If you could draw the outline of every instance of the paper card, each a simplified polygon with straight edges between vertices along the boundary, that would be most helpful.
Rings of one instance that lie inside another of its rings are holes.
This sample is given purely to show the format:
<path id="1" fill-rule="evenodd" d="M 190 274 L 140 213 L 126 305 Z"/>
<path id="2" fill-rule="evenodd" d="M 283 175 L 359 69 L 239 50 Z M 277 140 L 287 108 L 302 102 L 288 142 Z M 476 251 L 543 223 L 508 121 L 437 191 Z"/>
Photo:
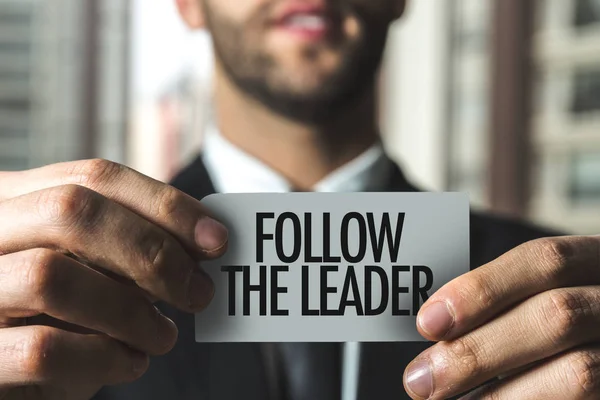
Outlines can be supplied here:
<path id="1" fill-rule="evenodd" d="M 228 253 L 221 259 L 203 263 L 203 267 L 212 277 L 216 286 L 215 299 L 205 311 L 196 315 L 196 341 L 201 342 L 318 342 L 425 341 L 416 330 L 416 313 L 425 300 L 447 282 L 469 271 L 469 207 L 467 195 L 456 193 L 292 193 L 288 194 L 227 194 L 211 195 L 201 202 L 230 229 Z"/>

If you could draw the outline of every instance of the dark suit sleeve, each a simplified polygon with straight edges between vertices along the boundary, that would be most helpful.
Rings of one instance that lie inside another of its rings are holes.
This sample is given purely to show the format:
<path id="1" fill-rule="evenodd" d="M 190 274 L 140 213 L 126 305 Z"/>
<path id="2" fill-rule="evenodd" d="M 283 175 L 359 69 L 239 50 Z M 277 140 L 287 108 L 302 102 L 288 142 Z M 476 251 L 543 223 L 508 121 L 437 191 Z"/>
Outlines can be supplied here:
<path id="1" fill-rule="evenodd" d="M 529 241 L 546 237 L 552 237 L 564 235 L 564 233 L 541 227 L 531 223 L 515 219 L 511 219 L 493 215 L 474 212 L 471 215 L 471 230 L 470 234 L 471 246 L 471 269 L 474 269 L 486 263 L 490 262 L 520 245 Z"/>

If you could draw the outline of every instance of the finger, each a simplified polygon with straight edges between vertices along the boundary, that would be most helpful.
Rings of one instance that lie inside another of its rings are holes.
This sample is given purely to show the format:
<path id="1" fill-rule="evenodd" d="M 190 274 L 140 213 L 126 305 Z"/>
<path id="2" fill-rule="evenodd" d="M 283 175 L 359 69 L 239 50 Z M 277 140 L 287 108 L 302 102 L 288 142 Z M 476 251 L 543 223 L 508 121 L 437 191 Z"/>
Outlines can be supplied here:
<path id="1" fill-rule="evenodd" d="M 147 370 L 149 361 L 146 355 L 130 349 L 114 340 L 102 335 L 80 335 L 48 327 L 33 326 L 3 329 L 0 332 L 0 390 L 28 385 L 54 385 L 61 386 L 68 383 L 109 385 L 130 382 L 138 378 Z"/>
<path id="2" fill-rule="evenodd" d="M 558 356 L 530 370 L 509 379 L 501 380 L 481 388 L 460 398 L 462 400 L 508 400 L 519 399 L 526 400 L 549 399 L 580 400 L 594 400 L 600 398 L 600 349 L 597 345 L 577 349 Z"/>
<path id="3" fill-rule="evenodd" d="M 164 354 L 174 346 L 177 335 L 177 330 L 173 322 L 165 317 L 148 301 L 134 291 L 97 272 L 78 263 L 68 257 L 47 249 L 37 249 L 0 257 L 0 315 L 4 317 L 23 318 L 44 314 L 69 323 L 107 334 L 143 352 L 155 355 Z"/>
<path id="4" fill-rule="evenodd" d="M 50 248 L 68 251 L 88 264 L 100 267 L 131 280 L 152 295 L 183 310 L 192 312 L 201 310 L 211 301 L 214 290 L 213 283 L 207 275 L 198 270 L 197 264 L 185 251 L 178 241 L 165 231 L 118 204 L 108 200 L 99 194 L 81 186 L 73 185 L 53 188 L 0 202 L 0 251 L 11 253 L 36 248 Z"/>
<path id="5" fill-rule="evenodd" d="M 409 365 L 405 374 L 405 385 L 414 398 L 427 398 L 440 399 L 454 396 L 476 387 L 497 376 L 513 373 L 516 369 L 547 358 L 569 349 L 600 340 L 600 331 L 596 328 L 600 323 L 600 286 L 552 290 L 531 298 L 503 315 L 464 336 L 449 342 L 441 342 L 428 349 Z"/>
<path id="6" fill-rule="evenodd" d="M 222 224 L 209 217 L 210 213 L 200 202 L 172 187 L 152 179 L 122 165 L 103 160 L 86 160 L 52 165 L 32 170 L 0 174 L 0 199 L 12 198 L 57 186 L 77 185 L 86 187 L 120 204 L 170 233 L 182 243 L 186 250 L 204 257 L 212 258 L 222 255 L 225 250 L 227 242 L 227 230 Z"/>
<path id="7" fill-rule="evenodd" d="M 444 286 L 431 297 L 422 307 L 417 318 L 417 325 L 420 333 L 429 340 L 449 340 L 458 337 L 495 317 L 499 313 L 533 295 L 555 288 L 596 284 L 600 284 L 600 275 L 595 272 L 600 266 L 600 237 L 562 237 L 537 240 L 524 244 L 494 261 L 454 280 Z"/>
<path id="8" fill-rule="evenodd" d="M 509 370 L 503 373 L 496 378 L 500 379 L 504 379 L 509 378 L 512 376 L 520 374 L 525 371 L 533 368 L 537 365 L 544 361 L 537 361 L 532 363 L 518 367 L 514 369 Z"/>

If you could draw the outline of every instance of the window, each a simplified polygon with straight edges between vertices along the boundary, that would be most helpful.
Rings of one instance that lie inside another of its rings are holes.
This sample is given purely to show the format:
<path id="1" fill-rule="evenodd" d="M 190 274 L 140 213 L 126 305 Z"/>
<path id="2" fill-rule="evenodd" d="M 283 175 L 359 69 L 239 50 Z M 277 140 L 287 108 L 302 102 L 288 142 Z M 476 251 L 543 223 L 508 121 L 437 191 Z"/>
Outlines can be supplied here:
<path id="1" fill-rule="evenodd" d="M 600 129 L 600 0 L 543 0 L 544 12 L 538 14 L 543 20 L 534 42 L 535 69 L 539 72 L 536 105 L 532 121 L 535 159 L 531 205 L 531 214 L 542 223 L 549 223 L 572 233 L 591 233 L 600 230 Z"/>
<path id="2" fill-rule="evenodd" d="M 31 77 L 29 71 L 17 70 L 11 70 L 3 69 L 5 70 L 0 69 L 0 87 L 9 85 L 10 84 L 17 84 L 22 86 L 29 85 Z"/>
<path id="3" fill-rule="evenodd" d="M 15 127 L 5 127 L 0 124 L 0 139 L 7 138 L 24 138 L 28 137 L 29 134 L 29 130 L 25 128 Z"/>
<path id="4" fill-rule="evenodd" d="M 583 27 L 595 24 L 600 24 L 600 0 L 576 0 L 574 25 L 577 27 Z"/>
<path id="5" fill-rule="evenodd" d="M 28 161 L 28 157 L 5 156 L 1 156 L 0 159 L 0 171 L 17 171 L 24 170 L 29 168 Z"/>
<path id="6" fill-rule="evenodd" d="M 590 70 L 584 69 L 580 70 L 575 73 L 574 80 L 573 93 L 572 98 L 573 98 L 571 110 L 574 113 L 583 113 L 595 111 L 600 111 L 600 65 L 596 69 Z"/>
<path id="7" fill-rule="evenodd" d="M 0 41 L 0 53 L 4 56 L 9 57 L 15 55 L 23 56 L 29 54 L 30 50 L 30 42 L 6 42 Z"/>
<path id="8" fill-rule="evenodd" d="M 30 99 L 4 99 L 0 97 L 0 110 L 5 111 L 13 111 L 17 112 L 31 109 L 30 108 Z"/>
<path id="9" fill-rule="evenodd" d="M 570 200 L 576 205 L 582 205 L 590 203 L 600 203 L 600 152 L 597 153 L 581 153 L 574 155 L 571 162 L 569 174 L 570 186 Z"/>
<path id="10" fill-rule="evenodd" d="M 31 35 L 33 6 L 31 1 L 24 0 L 20 1 L 12 0 L 6 1 L 0 1 L 0 145 L 0 170 L 21 170 L 29 167 L 29 146 L 30 132 L 29 119 L 31 108 L 30 88 L 31 76 L 31 61 L 30 54 L 32 50 Z"/>
<path id="11" fill-rule="evenodd" d="M 492 3 L 488 1 L 474 0 L 451 1 L 451 10 L 452 14 L 451 25 L 452 38 L 450 51 L 451 57 L 449 71 L 449 84 L 451 100 L 449 106 L 450 117 L 448 160 L 448 189 L 468 192 L 473 203 L 479 205 L 486 204 L 487 177 L 486 160 L 488 156 L 488 132 L 490 88 L 489 74 Z"/>

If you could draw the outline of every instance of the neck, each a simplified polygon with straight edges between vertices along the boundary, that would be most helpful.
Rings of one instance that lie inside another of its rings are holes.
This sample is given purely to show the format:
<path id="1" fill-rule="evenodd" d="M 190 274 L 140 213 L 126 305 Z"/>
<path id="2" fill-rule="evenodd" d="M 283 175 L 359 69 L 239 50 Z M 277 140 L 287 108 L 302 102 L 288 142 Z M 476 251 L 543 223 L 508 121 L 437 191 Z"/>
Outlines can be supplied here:
<path id="1" fill-rule="evenodd" d="M 221 134 L 240 149 L 257 158 L 286 178 L 291 183 L 300 189 L 309 189 L 332 172 L 355 158 L 377 142 L 379 137 L 376 122 L 374 89 L 351 109 L 318 126 L 292 121 L 272 112 L 253 99 L 240 92 L 222 72 L 217 71 L 215 96 L 217 115 L 217 121 Z"/>

